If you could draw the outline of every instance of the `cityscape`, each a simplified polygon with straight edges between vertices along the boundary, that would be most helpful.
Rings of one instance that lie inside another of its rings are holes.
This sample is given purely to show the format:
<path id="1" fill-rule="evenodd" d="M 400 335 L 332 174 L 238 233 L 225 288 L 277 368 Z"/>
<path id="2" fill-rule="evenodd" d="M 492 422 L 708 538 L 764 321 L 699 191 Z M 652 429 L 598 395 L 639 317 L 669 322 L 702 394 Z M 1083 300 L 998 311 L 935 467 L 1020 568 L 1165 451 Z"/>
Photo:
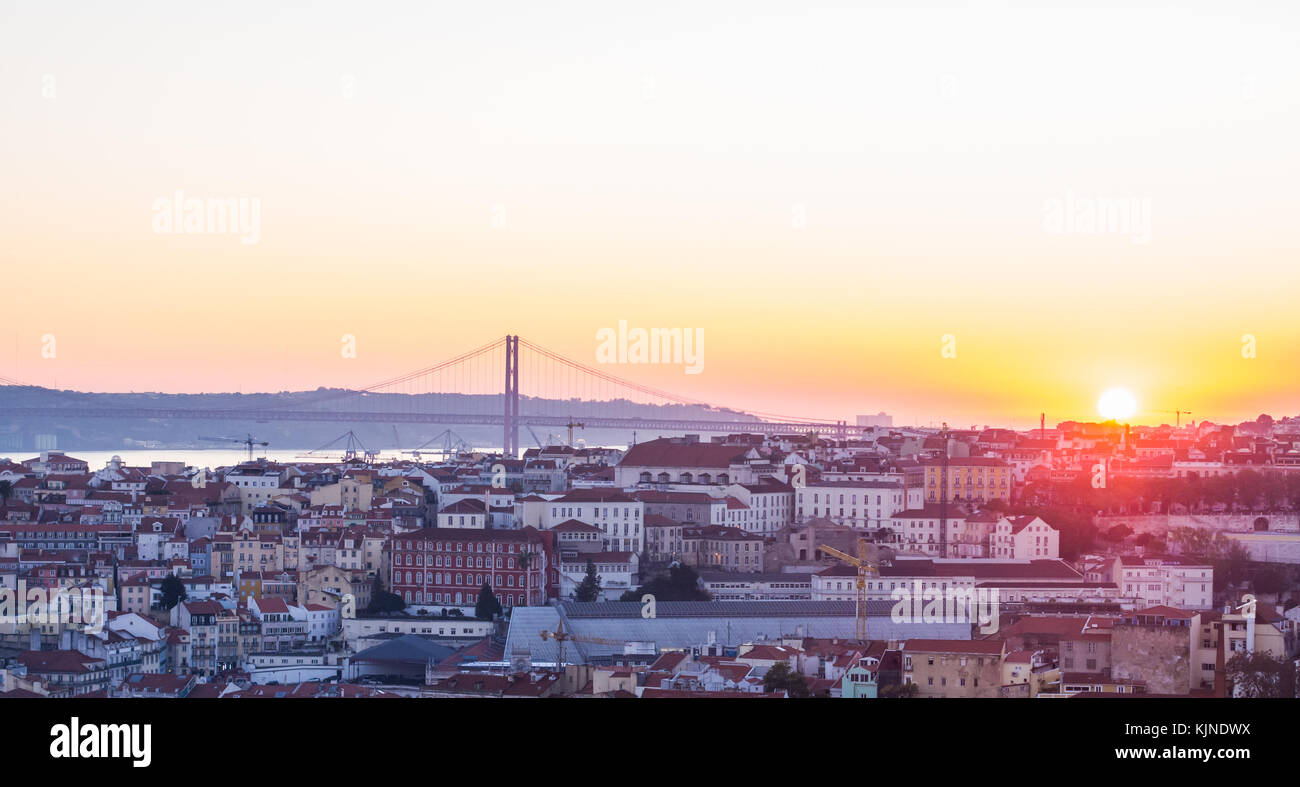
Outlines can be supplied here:
<path id="1" fill-rule="evenodd" d="M 367 450 L 351 435 L 330 451 L 270 460 L 255 435 L 226 438 L 246 456 L 224 467 L 110 458 L 101 468 L 57 449 L 0 461 L 0 692 L 9 697 L 463 697 L 1062 698 L 1100 694 L 1137 697 L 1295 697 L 1300 627 L 1300 416 L 1223 424 L 1188 419 L 1152 427 L 1108 420 L 1063 422 L 1030 430 L 903 427 L 882 412 L 810 431 L 664 435 L 621 446 L 589 445 L 573 422 L 559 440 L 508 452 L 475 448 L 459 438 L 407 453 Z M 1132 415 L 1131 394 L 1108 390 L 1097 407 L 1118 419 Z"/>
<path id="2" fill-rule="evenodd" d="M 682 778 L 698 758 L 724 779 L 768 778 L 779 756 L 810 752 L 820 776 L 902 766 L 905 775 L 1125 771 L 1253 764 L 1291 766 L 1291 700 L 1300 699 L 1300 265 L 1300 192 L 1292 187 L 1300 128 L 1300 4 L 1261 2 L 1077 3 L 1070 0 L 710 0 L 632 5 L 583 0 L 457 4 L 417 1 L 0 3 L 0 700 L 1 761 L 65 779 L 80 765 L 201 775 L 209 764 L 308 783 L 436 770 L 449 758 L 499 777 L 593 753 L 659 778 Z M 289 703 L 283 699 L 405 700 L 388 704 Z"/>

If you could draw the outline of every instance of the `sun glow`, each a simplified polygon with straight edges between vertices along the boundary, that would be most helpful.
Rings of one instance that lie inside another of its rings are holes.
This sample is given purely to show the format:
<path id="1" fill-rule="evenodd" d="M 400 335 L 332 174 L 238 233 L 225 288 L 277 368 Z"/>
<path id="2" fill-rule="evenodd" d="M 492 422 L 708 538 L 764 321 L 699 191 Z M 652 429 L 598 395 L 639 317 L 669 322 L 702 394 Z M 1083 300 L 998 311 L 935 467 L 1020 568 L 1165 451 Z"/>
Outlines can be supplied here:
<path id="1" fill-rule="evenodd" d="M 1100 415 L 1107 420 L 1123 421 L 1131 417 L 1136 413 L 1137 407 L 1136 397 L 1124 388 L 1113 388 L 1104 392 L 1098 400 L 1097 409 Z"/>

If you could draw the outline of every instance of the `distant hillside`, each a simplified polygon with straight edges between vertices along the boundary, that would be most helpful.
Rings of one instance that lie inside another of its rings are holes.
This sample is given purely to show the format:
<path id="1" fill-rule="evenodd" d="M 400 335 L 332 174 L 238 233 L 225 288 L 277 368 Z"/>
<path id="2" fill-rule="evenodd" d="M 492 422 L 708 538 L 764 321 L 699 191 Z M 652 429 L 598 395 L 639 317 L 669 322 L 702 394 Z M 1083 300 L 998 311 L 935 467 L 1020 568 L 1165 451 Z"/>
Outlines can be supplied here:
<path id="1" fill-rule="evenodd" d="M 495 415 L 504 411 L 502 396 L 447 394 L 365 394 L 341 389 L 272 393 L 240 394 L 89 393 L 20 386 L 0 386 L 0 451 L 33 451 L 53 444 L 62 449 L 105 450 L 140 448 L 183 448 L 220 446 L 199 437 L 239 436 L 250 432 L 278 449 L 316 449 L 352 429 L 369 449 L 415 448 L 449 428 L 476 447 L 499 447 L 503 438 L 500 426 L 274 421 L 259 422 L 253 414 L 246 420 L 156 419 L 62 416 L 17 417 L 12 408 L 108 408 L 338 410 L 354 411 L 443 412 Z M 520 398 L 520 413 L 566 417 L 631 417 L 734 421 L 757 420 L 740 412 L 690 405 L 643 405 L 625 401 L 599 402 Z M 632 431 L 580 429 L 574 435 L 590 444 L 624 445 L 633 442 Z M 527 429 L 521 429 L 521 444 L 526 447 L 537 444 Z M 547 428 L 533 427 L 540 441 L 547 442 Z M 658 433 L 636 435 L 639 441 L 656 437 Z M 549 427 L 555 435 L 565 430 Z"/>

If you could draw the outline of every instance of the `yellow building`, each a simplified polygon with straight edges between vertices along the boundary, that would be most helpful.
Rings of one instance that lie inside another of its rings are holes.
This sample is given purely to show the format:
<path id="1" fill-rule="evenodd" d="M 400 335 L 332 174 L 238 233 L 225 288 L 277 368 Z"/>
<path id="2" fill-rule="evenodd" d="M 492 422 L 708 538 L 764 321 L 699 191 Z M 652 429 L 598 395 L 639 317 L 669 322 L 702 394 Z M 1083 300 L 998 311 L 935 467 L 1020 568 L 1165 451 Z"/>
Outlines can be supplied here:
<path id="1" fill-rule="evenodd" d="M 234 559 L 234 570 L 240 572 L 256 571 L 263 572 L 276 572 L 284 570 L 284 550 L 281 537 L 272 535 L 260 535 L 250 530 L 241 530 L 231 535 Z"/>
<path id="2" fill-rule="evenodd" d="M 1047 655 L 1044 651 L 1023 649 L 1006 654 L 1002 663 L 1002 687 L 1004 695 L 1022 696 L 1022 692 L 1008 692 L 1009 688 L 1024 686 L 1023 696 L 1037 697 L 1040 692 L 1049 691 L 1054 692 L 1061 679 L 1062 674 L 1057 664 L 1048 659 Z"/>
<path id="3" fill-rule="evenodd" d="M 342 507 L 346 511 L 370 511 L 373 494 L 373 487 L 370 474 L 355 474 L 343 478 L 338 482 L 313 489 L 310 494 L 310 503 L 311 507 L 322 506 Z"/>
<path id="4" fill-rule="evenodd" d="M 923 486 L 926 502 L 939 502 L 945 493 L 949 502 L 970 501 L 985 503 L 995 499 L 1010 502 L 1013 478 L 1012 466 L 1002 460 L 988 457 L 955 457 L 948 460 L 947 483 L 943 482 L 944 470 L 942 459 L 925 459 L 920 462 L 924 471 Z"/>
<path id="5" fill-rule="evenodd" d="M 917 685 L 917 697 L 1000 697 L 1003 680 L 1003 663 L 1005 642 L 1001 640 L 939 640 L 911 639 L 902 644 L 903 683 Z"/>

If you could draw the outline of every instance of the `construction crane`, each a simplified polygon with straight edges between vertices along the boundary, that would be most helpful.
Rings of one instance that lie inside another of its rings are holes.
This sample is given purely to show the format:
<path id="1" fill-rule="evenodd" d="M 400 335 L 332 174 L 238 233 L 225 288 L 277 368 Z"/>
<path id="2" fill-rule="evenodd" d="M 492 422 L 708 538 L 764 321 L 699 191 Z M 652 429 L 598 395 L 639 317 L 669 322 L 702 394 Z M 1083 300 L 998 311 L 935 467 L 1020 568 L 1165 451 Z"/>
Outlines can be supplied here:
<path id="1" fill-rule="evenodd" d="M 531 427 L 530 425 L 525 424 L 525 427 L 532 437 L 537 444 L 539 449 L 545 450 L 545 447 L 542 442 L 538 437 L 535 431 Z"/>
<path id="2" fill-rule="evenodd" d="M 254 446 L 267 447 L 269 442 L 256 440 L 250 433 L 244 438 L 209 437 L 201 436 L 197 439 L 211 441 L 233 442 L 242 444 L 246 446 L 248 451 L 248 461 L 253 462 L 253 456 Z"/>
<path id="3" fill-rule="evenodd" d="M 817 549 L 857 568 L 856 587 L 856 639 L 864 643 L 867 638 L 867 625 L 866 588 L 867 576 L 877 576 L 876 564 L 868 558 L 869 544 L 866 539 L 860 537 L 857 541 L 857 557 L 851 556 L 828 545 L 820 545 Z"/>
<path id="4" fill-rule="evenodd" d="M 573 431 L 575 427 L 585 429 L 585 423 L 575 423 L 571 415 L 569 421 L 566 425 L 568 429 L 568 440 L 567 445 L 571 447 L 573 446 Z"/>
<path id="5" fill-rule="evenodd" d="M 1180 426 L 1180 421 L 1181 415 L 1185 414 L 1190 416 L 1192 412 L 1179 410 L 1156 410 L 1155 412 L 1170 414 L 1175 414 L 1176 428 Z"/>
<path id="6" fill-rule="evenodd" d="M 540 635 L 543 640 L 555 640 L 558 650 L 557 663 L 559 671 L 563 674 L 564 666 L 564 650 L 566 642 L 578 642 L 619 647 L 626 647 L 629 643 L 625 641 L 577 635 L 565 631 L 563 621 L 559 621 L 556 632 L 541 630 Z"/>

